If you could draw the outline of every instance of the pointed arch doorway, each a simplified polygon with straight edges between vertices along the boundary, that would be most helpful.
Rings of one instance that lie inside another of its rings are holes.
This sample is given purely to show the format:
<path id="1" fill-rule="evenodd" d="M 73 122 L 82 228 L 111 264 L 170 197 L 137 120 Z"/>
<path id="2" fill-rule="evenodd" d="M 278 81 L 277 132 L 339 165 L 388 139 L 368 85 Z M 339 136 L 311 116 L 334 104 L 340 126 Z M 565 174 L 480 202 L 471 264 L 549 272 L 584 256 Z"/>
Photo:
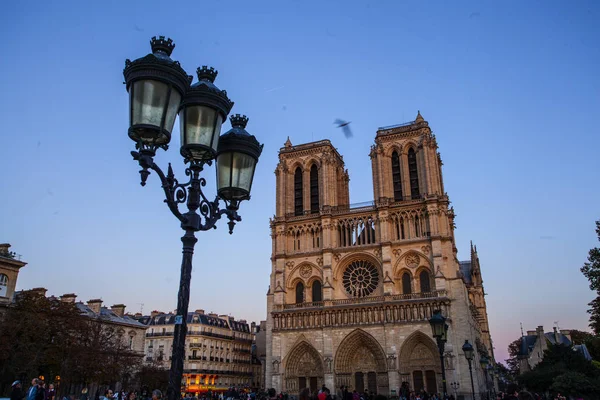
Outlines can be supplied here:
<path id="1" fill-rule="evenodd" d="M 441 382 L 441 369 L 437 347 L 431 338 L 419 331 L 417 331 L 409 336 L 402 345 L 400 352 L 400 361 L 402 380 L 408 382 L 411 391 L 416 391 L 425 390 L 429 393 L 436 393 L 441 390 L 439 386 Z"/>
<path id="2" fill-rule="evenodd" d="M 287 393 L 298 395 L 302 389 L 309 388 L 312 392 L 316 392 L 324 383 L 323 363 L 321 357 L 316 349 L 312 345 L 305 341 L 301 341 L 290 351 L 285 360 L 285 385 Z"/>
<path id="3" fill-rule="evenodd" d="M 389 386 L 385 353 L 377 341 L 371 335 L 360 329 L 356 329 L 346 337 L 338 347 L 335 358 L 335 386 L 339 387 L 343 385 L 348 387 L 352 390 L 357 390 L 360 394 L 367 388 L 371 394 L 375 394 L 379 393 L 387 396 L 389 393 Z"/>

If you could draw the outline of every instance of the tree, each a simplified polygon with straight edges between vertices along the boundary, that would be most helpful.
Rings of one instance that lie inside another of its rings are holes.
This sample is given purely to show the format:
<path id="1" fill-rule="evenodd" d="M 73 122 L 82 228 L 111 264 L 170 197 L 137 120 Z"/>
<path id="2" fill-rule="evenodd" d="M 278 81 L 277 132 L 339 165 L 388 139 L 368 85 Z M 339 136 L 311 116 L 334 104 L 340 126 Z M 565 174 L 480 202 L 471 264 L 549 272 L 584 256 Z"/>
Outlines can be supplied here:
<path id="1" fill-rule="evenodd" d="M 124 340 L 124 332 L 103 320 L 91 318 L 81 313 L 75 304 L 63 302 L 53 297 L 47 298 L 42 295 L 27 291 L 18 296 L 14 304 L 7 308 L 3 319 L 0 323 L 0 384 L 4 385 L 0 390 L 5 392 L 12 381 L 43 375 L 49 383 L 53 383 L 58 375 L 61 383 L 58 395 L 67 393 L 72 385 L 93 383 L 112 384 L 132 375 L 141 362 L 141 356 L 128 349 Z"/>
<path id="2" fill-rule="evenodd" d="M 513 377 L 519 375 L 520 371 L 519 366 L 520 362 L 518 358 L 521 348 L 522 338 L 518 338 L 509 344 L 508 349 L 509 354 L 509 358 L 505 360 L 509 370 Z"/>
<path id="3" fill-rule="evenodd" d="M 144 388 L 144 387 L 166 391 L 168 385 L 169 371 L 163 367 L 161 363 L 155 362 L 153 364 L 147 365 L 142 366 L 136 374 L 137 382 L 140 388 Z"/>
<path id="4" fill-rule="evenodd" d="M 588 332 L 576 330 L 572 330 L 570 333 L 573 344 L 578 345 L 585 344 L 593 360 L 600 361 L 600 335 L 594 335 Z"/>
<path id="5" fill-rule="evenodd" d="M 589 325 L 596 335 L 600 335 L 600 247 L 595 247 L 590 250 L 588 256 L 588 262 L 584 263 L 580 270 L 588 280 L 590 289 L 596 292 L 597 296 L 593 301 L 588 304 L 591 308 L 587 311 L 590 315 L 590 323 Z M 600 242 L 600 219 L 596 223 L 596 233 Z"/>
<path id="6" fill-rule="evenodd" d="M 600 388 L 599 381 L 590 379 L 588 376 L 578 372 L 567 371 L 555 378 L 550 388 L 554 393 L 568 394 L 577 397 L 585 397 L 589 398 L 593 394 L 600 392 Z"/>
<path id="7" fill-rule="evenodd" d="M 584 357 L 580 352 L 574 351 L 570 346 L 560 345 L 550 345 L 544 353 L 543 360 L 532 370 L 518 377 L 519 383 L 531 391 L 542 393 L 548 391 L 559 392 L 564 395 L 577 396 L 587 399 L 593 399 L 597 398 L 596 394 L 600 388 L 600 370 Z"/>

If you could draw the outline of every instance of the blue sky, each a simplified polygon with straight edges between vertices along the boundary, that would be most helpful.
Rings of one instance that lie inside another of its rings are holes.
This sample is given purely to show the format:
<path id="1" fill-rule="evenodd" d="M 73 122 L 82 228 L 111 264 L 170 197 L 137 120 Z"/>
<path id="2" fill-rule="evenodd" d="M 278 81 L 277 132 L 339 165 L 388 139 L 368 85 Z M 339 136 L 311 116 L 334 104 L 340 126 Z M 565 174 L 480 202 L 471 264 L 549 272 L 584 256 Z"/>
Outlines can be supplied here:
<path id="1" fill-rule="evenodd" d="M 127 136 L 127 99 L 122 76 L 123 60 L 148 54 L 151 35 L 172 36 L 177 46 L 173 55 L 189 73 L 205 63 L 220 70 L 216 83 L 236 102 L 233 112 L 249 115 L 248 130 L 266 144 L 256 174 L 252 200 L 240 208 L 244 219 L 229 236 L 224 220 L 216 231 L 198 234 L 190 306 L 258 321 L 265 318 L 271 246 L 268 224 L 274 210 L 274 173 L 278 151 L 289 134 L 293 143 L 329 138 L 343 155 L 350 173 L 351 202 L 372 200 L 369 152 L 377 127 L 410 121 L 419 109 L 436 134 L 443 160 L 445 185 L 457 214 L 456 236 L 460 259 L 467 259 L 469 240 L 476 242 L 483 268 L 491 326 L 498 359 L 506 358 L 506 345 L 519 335 L 519 322 L 528 330 L 538 326 L 584 329 L 587 325 L 586 304 L 594 297 L 579 270 L 590 248 L 597 245 L 593 222 L 600 217 L 598 206 L 600 166 L 597 118 L 600 107 L 599 5 L 595 2 L 448 2 L 364 1 L 180 2 L 176 3 L 141 1 L 6 2 L 0 17 L 0 29 L 5 39 L 0 70 L 0 108 L 2 115 L 0 162 L 3 177 L 0 181 L 0 241 L 6 241 L 29 263 L 20 274 L 18 288 L 45 287 L 54 295 L 75 292 L 83 302 L 100 296 L 108 304 L 125 303 L 130 311 L 174 310 L 180 265 L 180 227 L 163 203 L 159 181 L 153 175 L 144 189 L 139 184 L 138 167 L 129 154 L 134 145 Z M 161 166 L 171 161 L 177 174 L 183 173 L 176 132 L 171 150 L 156 157 Z M 355 136 L 348 141 L 333 124 L 336 118 L 350 120 Z M 207 170 L 208 194 L 215 195 L 213 168 Z"/>

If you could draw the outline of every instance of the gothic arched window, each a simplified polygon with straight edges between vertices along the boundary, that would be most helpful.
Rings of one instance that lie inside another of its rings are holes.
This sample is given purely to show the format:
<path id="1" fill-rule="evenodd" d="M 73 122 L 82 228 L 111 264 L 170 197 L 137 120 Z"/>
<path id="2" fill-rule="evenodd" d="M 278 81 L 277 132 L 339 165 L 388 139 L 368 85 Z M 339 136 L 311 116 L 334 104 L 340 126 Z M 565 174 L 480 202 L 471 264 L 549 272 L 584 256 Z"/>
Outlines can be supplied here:
<path id="1" fill-rule="evenodd" d="M 297 167 L 294 174 L 294 215 L 303 215 L 303 197 L 302 174 L 302 169 L 299 167 Z"/>
<path id="2" fill-rule="evenodd" d="M 408 152 L 408 163 L 409 175 L 411 191 L 411 199 L 418 199 L 420 196 L 419 187 L 418 172 L 417 165 L 416 154 L 413 148 L 410 148 Z"/>
<path id="3" fill-rule="evenodd" d="M 419 275 L 420 285 L 421 291 L 422 293 L 426 293 L 431 291 L 430 278 L 429 273 L 426 271 L 422 271 Z"/>
<path id="4" fill-rule="evenodd" d="M 310 202 L 311 208 L 310 206 L 311 213 L 315 213 L 319 212 L 319 193 L 318 174 L 318 170 L 317 165 L 313 164 L 310 170 Z"/>
<path id="5" fill-rule="evenodd" d="M 317 302 L 322 301 L 322 286 L 320 281 L 317 280 L 313 282 L 312 287 L 312 300 L 313 302 Z"/>
<path id="6" fill-rule="evenodd" d="M 397 152 L 395 150 L 392 154 L 392 176 L 393 180 L 394 200 L 396 201 L 400 201 L 403 199 L 402 190 L 401 178 L 400 167 L 400 158 Z"/>
<path id="7" fill-rule="evenodd" d="M 405 272 L 402 276 L 402 290 L 403 294 L 409 294 L 412 292 L 411 285 L 411 277 L 409 273 L 407 272 Z"/>
<path id="8" fill-rule="evenodd" d="M 296 286 L 296 303 L 303 303 L 304 301 L 304 285 L 302 282 L 298 282 Z"/>

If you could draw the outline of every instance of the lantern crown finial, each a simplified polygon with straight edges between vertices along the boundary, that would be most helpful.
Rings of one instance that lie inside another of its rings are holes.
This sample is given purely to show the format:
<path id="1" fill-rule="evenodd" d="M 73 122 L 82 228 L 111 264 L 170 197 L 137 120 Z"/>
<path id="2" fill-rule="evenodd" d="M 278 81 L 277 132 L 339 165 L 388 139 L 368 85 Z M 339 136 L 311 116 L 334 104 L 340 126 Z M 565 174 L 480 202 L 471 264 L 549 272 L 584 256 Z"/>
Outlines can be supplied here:
<path id="1" fill-rule="evenodd" d="M 214 83 L 215 80 L 219 72 L 212 67 L 204 66 L 201 67 L 197 68 L 197 73 L 198 79 L 199 81 L 206 80 L 212 83 Z"/>
<path id="2" fill-rule="evenodd" d="M 155 53 L 159 52 L 160 53 L 164 53 L 168 56 L 170 56 L 172 52 L 175 47 L 175 44 L 171 38 L 165 38 L 165 36 L 157 36 L 159 37 L 154 36 L 150 42 L 152 48 L 152 52 Z"/>
<path id="3" fill-rule="evenodd" d="M 248 120 L 248 116 L 237 114 L 230 116 L 230 121 L 233 128 L 238 128 L 245 129 L 249 119 Z"/>

